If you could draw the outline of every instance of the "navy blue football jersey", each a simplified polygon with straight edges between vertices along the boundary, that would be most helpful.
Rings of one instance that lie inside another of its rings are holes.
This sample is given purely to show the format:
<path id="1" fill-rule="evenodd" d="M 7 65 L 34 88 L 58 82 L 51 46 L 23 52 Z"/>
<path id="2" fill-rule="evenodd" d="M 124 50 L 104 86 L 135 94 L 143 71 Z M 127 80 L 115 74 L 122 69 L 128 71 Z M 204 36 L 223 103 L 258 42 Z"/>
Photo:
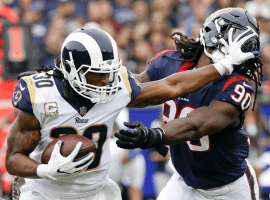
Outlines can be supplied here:
<path id="1" fill-rule="evenodd" d="M 166 123 L 177 118 L 185 117 L 193 110 L 202 106 L 209 106 L 212 101 L 220 101 L 229 103 L 233 105 L 241 111 L 240 118 L 241 124 L 236 128 L 228 127 L 220 132 L 211 135 L 207 135 L 198 140 L 193 140 L 170 146 L 171 157 L 174 167 L 188 185 L 195 188 L 204 189 L 208 189 L 222 186 L 234 181 L 243 175 L 247 168 L 246 158 L 248 157 L 249 149 L 249 137 L 242 128 L 245 116 L 245 112 L 251 105 L 251 96 L 253 89 L 249 80 L 245 77 L 237 72 L 233 72 L 230 76 L 224 76 L 193 93 L 164 103 L 163 116 L 164 122 Z M 147 68 L 147 73 L 151 81 L 159 80 L 177 72 L 195 69 L 195 63 L 183 62 L 170 59 L 169 57 L 177 59 L 185 59 L 178 51 L 167 50 L 157 55 L 149 64 Z M 168 57 L 161 56 L 166 54 Z"/>

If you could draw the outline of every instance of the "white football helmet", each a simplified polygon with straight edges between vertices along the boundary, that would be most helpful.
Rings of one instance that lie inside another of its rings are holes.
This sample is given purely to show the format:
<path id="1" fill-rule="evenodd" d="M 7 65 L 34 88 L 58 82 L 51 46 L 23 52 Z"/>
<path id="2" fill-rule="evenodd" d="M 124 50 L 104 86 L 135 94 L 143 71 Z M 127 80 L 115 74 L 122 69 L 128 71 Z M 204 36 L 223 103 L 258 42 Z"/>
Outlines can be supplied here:
<path id="1" fill-rule="evenodd" d="M 74 91 L 83 97 L 89 99 L 94 103 L 105 103 L 111 101 L 119 90 L 119 83 L 118 72 L 122 66 L 122 62 L 118 56 L 118 49 L 115 40 L 106 32 L 100 29 L 86 27 L 84 28 L 78 29 L 68 35 L 62 46 L 61 53 L 61 62 L 60 67 L 55 66 L 63 73 L 65 79 L 67 80 Z M 109 78 L 109 84 L 101 87 L 90 84 L 88 84 L 85 76 L 88 72 L 99 73 L 110 73 Z"/>

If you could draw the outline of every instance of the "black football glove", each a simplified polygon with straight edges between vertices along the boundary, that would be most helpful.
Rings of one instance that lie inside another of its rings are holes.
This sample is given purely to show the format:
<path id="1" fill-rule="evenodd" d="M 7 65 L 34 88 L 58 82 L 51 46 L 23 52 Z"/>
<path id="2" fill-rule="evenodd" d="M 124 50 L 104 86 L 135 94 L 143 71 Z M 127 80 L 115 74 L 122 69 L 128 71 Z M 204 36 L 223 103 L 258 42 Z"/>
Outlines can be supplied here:
<path id="1" fill-rule="evenodd" d="M 166 137 L 163 129 L 161 128 L 151 128 L 149 129 L 146 127 L 140 122 L 124 122 L 124 125 L 132 129 L 126 130 L 122 129 L 116 132 L 115 135 L 119 140 L 116 141 L 118 147 L 126 149 L 136 149 L 134 148 L 148 149 L 154 147 L 156 147 L 159 153 L 164 157 L 167 155 L 168 149 L 164 144 L 166 140 Z"/>

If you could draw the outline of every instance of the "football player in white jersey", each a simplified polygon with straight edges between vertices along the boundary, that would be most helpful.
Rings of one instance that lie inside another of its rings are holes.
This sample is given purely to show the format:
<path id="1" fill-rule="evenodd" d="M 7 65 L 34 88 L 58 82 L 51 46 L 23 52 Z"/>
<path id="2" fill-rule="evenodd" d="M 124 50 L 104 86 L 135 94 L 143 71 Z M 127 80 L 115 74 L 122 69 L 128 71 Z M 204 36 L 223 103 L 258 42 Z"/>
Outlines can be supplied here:
<path id="1" fill-rule="evenodd" d="M 207 66 L 201 69 L 176 74 L 159 81 L 141 85 L 123 65 L 118 57 L 118 50 L 114 39 L 103 30 L 91 28 L 81 28 L 71 33 L 63 43 L 60 57 L 56 62 L 55 70 L 47 70 L 28 76 L 22 77 L 15 89 L 12 101 L 13 105 L 20 110 L 17 118 L 11 128 L 8 139 L 6 162 L 6 167 L 9 173 L 16 176 L 25 177 L 26 183 L 21 188 L 19 200 L 71 199 L 98 200 L 121 200 L 120 188 L 107 176 L 110 162 L 109 141 L 114 121 L 123 107 L 142 107 L 159 104 L 171 99 L 196 91 L 222 75 L 231 73 L 234 67 L 249 59 L 257 56 L 259 52 L 245 53 L 239 51 L 241 44 L 249 38 L 248 36 L 235 43 L 235 49 L 226 56 L 222 62 Z M 46 146 L 54 139 L 64 134 L 78 134 L 89 138 L 95 142 L 97 147 L 95 154 L 91 153 L 81 160 L 73 160 L 79 150 L 81 143 L 78 143 L 72 154 L 64 158 L 59 152 L 61 145 L 61 141 L 56 144 L 48 164 L 41 164 L 41 155 Z M 160 152 L 165 151 L 165 147 L 160 147 Z"/>

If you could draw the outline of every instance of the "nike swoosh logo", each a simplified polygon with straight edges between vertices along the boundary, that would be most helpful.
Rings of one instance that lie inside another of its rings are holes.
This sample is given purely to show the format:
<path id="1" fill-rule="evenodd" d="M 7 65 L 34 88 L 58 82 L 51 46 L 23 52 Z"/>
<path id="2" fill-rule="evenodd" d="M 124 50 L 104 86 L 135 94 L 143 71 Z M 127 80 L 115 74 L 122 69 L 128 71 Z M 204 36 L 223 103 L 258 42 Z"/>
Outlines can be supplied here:
<path id="1" fill-rule="evenodd" d="M 244 81 L 243 86 L 248 87 L 252 89 L 254 89 L 252 87 L 248 85 L 247 85 Z"/>
<path id="2" fill-rule="evenodd" d="M 20 86 L 21 91 L 25 90 L 25 87 L 22 87 L 21 83 Z"/>
<path id="3" fill-rule="evenodd" d="M 69 173 L 62 171 L 61 172 L 59 168 L 57 171 L 58 173 L 62 173 L 69 174 Z"/>

